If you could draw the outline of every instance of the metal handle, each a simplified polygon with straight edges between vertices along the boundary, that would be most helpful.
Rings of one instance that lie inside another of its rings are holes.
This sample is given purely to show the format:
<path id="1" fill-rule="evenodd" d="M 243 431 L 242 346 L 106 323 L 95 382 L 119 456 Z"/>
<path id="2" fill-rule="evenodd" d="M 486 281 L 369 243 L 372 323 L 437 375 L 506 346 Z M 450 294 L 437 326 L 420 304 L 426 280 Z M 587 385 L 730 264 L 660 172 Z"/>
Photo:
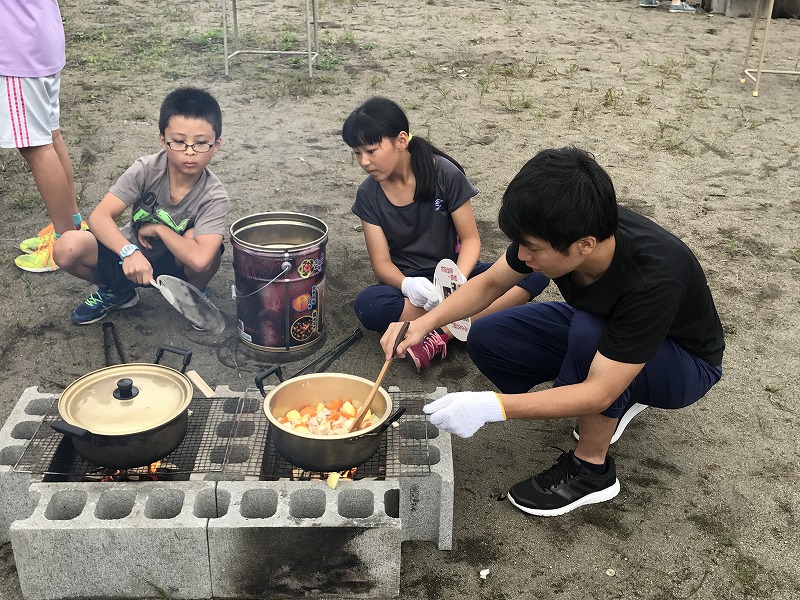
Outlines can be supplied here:
<path id="1" fill-rule="evenodd" d="M 291 269 L 292 263 L 286 259 L 281 265 L 282 271 L 272 279 L 262 286 L 254 291 L 247 294 L 242 294 L 238 288 L 234 286 L 234 290 L 235 298 L 246 298 L 251 296 L 259 292 L 267 287 L 272 283 Z"/>
<path id="2" fill-rule="evenodd" d="M 363 335 L 363 331 L 359 328 L 352 334 L 331 349 L 327 351 L 316 359 L 303 367 L 289 378 L 293 378 L 310 372 L 314 372 L 318 373 L 323 371 L 350 346 Z"/>
<path id="3" fill-rule="evenodd" d="M 160 361 L 165 351 L 174 353 L 183 356 L 183 363 L 180 372 L 184 374 L 191 360 L 192 356 L 192 351 L 185 350 L 170 346 L 161 346 L 157 348 L 155 364 L 160 364 Z"/>
<path id="4" fill-rule="evenodd" d="M 85 429 L 68 423 L 62 420 L 58 420 L 51 423 L 50 427 L 54 430 L 65 435 L 72 437 L 76 437 L 80 439 L 85 439 L 91 437 L 91 432 Z"/>
<path id="5" fill-rule="evenodd" d="M 263 382 L 265 378 L 274 373 L 276 374 L 281 384 L 284 380 L 282 374 L 282 370 L 280 365 L 275 364 L 269 367 L 264 371 L 256 376 L 255 379 L 256 386 L 257 386 L 263 397 L 266 397 L 266 392 L 264 388 Z"/>
<path id="6" fill-rule="evenodd" d="M 346 438 L 343 442 L 350 444 L 367 437 L 374 437 L 382 435 L 391 425 L 391 424 L 399 419 L 406 411 L 406 406 L 401 406 L 382 423 L 378 429 L 369 432 L 362 435 L 351 438 Z"/>

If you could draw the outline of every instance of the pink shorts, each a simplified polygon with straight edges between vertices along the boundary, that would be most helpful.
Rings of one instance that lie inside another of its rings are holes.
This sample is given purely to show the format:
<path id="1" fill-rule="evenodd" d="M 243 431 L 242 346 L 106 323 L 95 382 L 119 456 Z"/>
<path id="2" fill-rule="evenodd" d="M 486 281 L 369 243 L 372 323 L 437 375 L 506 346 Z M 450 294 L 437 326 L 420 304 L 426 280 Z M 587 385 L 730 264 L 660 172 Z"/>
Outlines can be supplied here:
<path id="1" fill-rule="evenodd" d="M 47 145 L 52 143 L 52 132 L 60 128 L 60 107 L 59 103 L 60 73 L 50 76 L 35 78 L 27 78 L 7 76 L 0 77 L 0 148 L 20 148 Z"/>

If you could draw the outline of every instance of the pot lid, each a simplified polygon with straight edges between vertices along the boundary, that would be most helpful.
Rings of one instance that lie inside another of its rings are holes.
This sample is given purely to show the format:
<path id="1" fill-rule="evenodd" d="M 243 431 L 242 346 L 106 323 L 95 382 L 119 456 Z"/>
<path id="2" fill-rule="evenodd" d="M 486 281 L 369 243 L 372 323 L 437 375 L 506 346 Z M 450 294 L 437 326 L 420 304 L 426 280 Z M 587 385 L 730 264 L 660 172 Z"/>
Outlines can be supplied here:
<path id="1" fill-rule="evenodd" d="M 60 416 L 66 422 L 99 435 L 126 435 L 148 431 L 171 421 L 187 408 L 192 399 L 193 389 L 187 377 L 172 368 L 157 364 L 145 363 L 126 363 L 97 370 L 81 377 L 68 386 L 61 395 L 58 405 Z"/>

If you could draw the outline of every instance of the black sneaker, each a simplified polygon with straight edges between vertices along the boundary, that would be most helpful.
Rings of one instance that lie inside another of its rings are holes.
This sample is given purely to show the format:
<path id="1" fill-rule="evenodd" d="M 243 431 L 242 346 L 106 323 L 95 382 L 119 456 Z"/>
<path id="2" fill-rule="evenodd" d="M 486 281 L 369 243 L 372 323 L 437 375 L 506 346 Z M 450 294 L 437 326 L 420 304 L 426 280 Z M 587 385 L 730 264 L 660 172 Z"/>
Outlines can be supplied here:
<path id="1" fill-rule="evenodd" d="M 625 408 L 619 419 L 614 433 L 610 442 L 612 444 L 616 443 L 620 438 L 625 429 L 634 417 L 649 407 L 647 405 L 636 403 L 630 403 Z M 580 441 L 579 427 L 577 423 L 573 430 L 572 434 L 575 439 Z"/>
<path id="2" fill-rule="evenodd" d="M 573 451 L 567 452 L 563 451 L 554 465 L 543 472 L 513 486 L 507 496 L 512 504 L 524 512 L 538 516 L 558 516 L 585 505 L 607 501 L 616 496 L 621 489 L 616 474 L 614 459 L 607 456 L 607 468 L 604 474 L 599 475 L 586 468 L 574 456 Z"/>
<path id="3" fill-rule="evenodd" d="M 110 289 L 106 289 L 98 288 L 96 292 L 92 293 L 85 301 L 78 306 L 72 314 L 72 319 L 76 324 L 81 325 L 93 323 L 100 320 L 112 310 L 118 310 L 128 308 L 138 304 L 139 298 L 136 289 L 132 288 L 128 292 L 116 293 Z"/>

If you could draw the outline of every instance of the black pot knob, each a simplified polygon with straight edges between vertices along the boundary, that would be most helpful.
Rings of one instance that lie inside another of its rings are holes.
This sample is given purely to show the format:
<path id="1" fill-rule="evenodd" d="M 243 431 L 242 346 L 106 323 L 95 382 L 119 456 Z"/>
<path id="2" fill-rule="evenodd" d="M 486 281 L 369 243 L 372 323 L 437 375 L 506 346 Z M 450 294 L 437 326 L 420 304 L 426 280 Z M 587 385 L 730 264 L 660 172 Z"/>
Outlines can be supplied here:
<path id="1" fill-rule="evenodd" d="M 114 390 L 113 395 L 116 399 L 123 400 L 129 400 L 135 397 L 139 392 L 138 388 L 133 386 L 133 381 L 129 378 L 123 378 L 117 381 L 117 389 Z"/>

